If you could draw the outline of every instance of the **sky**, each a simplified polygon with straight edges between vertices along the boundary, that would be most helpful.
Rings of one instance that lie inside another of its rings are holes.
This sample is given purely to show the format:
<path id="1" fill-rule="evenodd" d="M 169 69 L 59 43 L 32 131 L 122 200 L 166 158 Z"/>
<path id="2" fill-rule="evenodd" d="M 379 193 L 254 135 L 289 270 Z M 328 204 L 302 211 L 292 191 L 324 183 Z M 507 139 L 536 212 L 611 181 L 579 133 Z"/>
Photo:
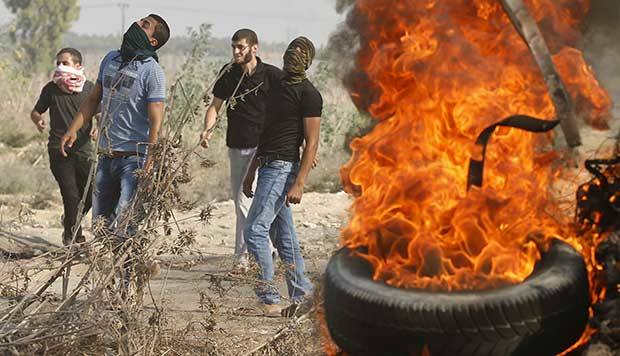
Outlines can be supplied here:
<path id="1" fill-rule="evenodd" d="M 196 27 L 205 22 L 212 24 L 212 36 L 217 37 L 230 37 L 238 28 L 250 28 L 256 31 L 260 41 L 271 42 L 287 42 L 299 35 L 306 35 L 318 45 L 326 44 L 330 34 L 344 18 L 335 11 L 334 0 L 165 0 L 114 0 L 110 1 L 100 0 L 80 0 L 80 19 L 73 24 L 71 31 L 80 34 L 120 34 L 134 21 L 149 13 L 159 14 L 170 24 L 172 35 L 186 35 L 188 27 Z M 14 17 L 0 1 L 0 23 L 7 23 Z M 121 20 L 124 7 L 125 21 Z"/>

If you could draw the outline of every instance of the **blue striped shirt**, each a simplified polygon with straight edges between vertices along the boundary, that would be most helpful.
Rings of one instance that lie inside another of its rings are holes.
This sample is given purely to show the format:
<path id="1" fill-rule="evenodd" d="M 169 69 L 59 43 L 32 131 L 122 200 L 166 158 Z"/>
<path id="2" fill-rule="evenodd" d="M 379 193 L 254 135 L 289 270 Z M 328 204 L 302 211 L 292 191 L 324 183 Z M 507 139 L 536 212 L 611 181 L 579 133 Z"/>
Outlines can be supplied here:
<path id="1" fill-rule="evenodd" d="M 97 82 L 102 85 L 101 119 L 100 124 L 102 128 L 99 140 L 99 149 L 105 151 L 135 151 L 145 153 L 149 139 L 149 122 L 147 104 L 151 102 L 163 102 L 165 98 L 165 75 L 159 64 L 152 58 L 131 62 L 120 69 L 122 61 L 119 50 L 108 52 L 101 62 Z"/>

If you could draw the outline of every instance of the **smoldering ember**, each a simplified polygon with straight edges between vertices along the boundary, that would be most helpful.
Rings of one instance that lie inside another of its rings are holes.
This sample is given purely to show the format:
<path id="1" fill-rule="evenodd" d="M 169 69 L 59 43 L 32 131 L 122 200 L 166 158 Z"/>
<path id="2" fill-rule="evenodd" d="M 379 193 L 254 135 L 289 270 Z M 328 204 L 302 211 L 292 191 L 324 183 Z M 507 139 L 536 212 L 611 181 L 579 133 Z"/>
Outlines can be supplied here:
<path id="1" fill-rule="evenodd" d="M 620 104 L 620 43 L 620 1 L 608 0 L 335 0 L 329 15 L 322 5 L 266 0 L 262 4 L 238 3 L 254 13 L 255 23 L 241 12 L 223 12 L 213 4 L 152 7 L 135 19 L 124 19 L 136 3 L 94 5 L 75 0 L 3 1 L 11 16 L 3 30 L 0 63 L 0 168 L 0 353 L 10 355 L 202 355 L 453 356 L 551 355 L 596 356 L 620 354 Z M 69 31 L 80 16 L 109 7 L 122 11 L 123 36 L 89 36 Z M 201 11 L 238 21 L 238 28 L 222 39 L 216 22 L 193 28 L 184 36 L 174 14 L 182 11 L 188 22 Z M 287 42 L 275 42 L 261 22 L 285 23 Z M 313 38 L 337 13 L 341 20 L 324 40 Z"/>

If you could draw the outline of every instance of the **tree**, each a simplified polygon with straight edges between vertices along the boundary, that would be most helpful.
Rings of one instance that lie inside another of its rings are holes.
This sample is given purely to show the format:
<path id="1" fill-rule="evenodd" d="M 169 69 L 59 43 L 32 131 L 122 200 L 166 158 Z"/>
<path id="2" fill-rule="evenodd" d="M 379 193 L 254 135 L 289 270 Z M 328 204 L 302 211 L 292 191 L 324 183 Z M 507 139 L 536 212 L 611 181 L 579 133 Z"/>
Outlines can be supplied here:
<path id="1" fill-rule="evenodd" d="M 26 67 L 36 71 L 49 69 L 52 65 L 54 56 L 59 49 L 63 35 L 70 29 L 72 23 L 79 18 L 79 7 L 78 0 L 3 0 L 7 8 L 17 16 L 10 27 L 10 39 L 22 50 L 15 52 Z"/>

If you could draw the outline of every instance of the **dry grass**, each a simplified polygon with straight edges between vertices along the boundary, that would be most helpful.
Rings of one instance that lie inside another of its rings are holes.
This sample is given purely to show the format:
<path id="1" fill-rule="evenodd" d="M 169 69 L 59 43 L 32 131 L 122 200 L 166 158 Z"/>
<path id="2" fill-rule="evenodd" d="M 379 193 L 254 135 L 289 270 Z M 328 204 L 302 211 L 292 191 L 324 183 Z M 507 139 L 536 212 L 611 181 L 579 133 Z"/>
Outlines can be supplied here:
<path id="1" fill-rule="evenodd" d="M 197 154 L 198 147 L 190 141 L 184 144 L 182 132 L 194 118 L 201 103 L 184 95 L 175 95 L 182 85 L 180 79 L 172 88 L 170 106 L 179 105 L 189 106 L 189 110 L 169 111 L 166 119 L 168 124 L 159 144 L 150 148 L 155 164 L 152 171 L 137 171 L 140 181 L 137 194 L 129 208 L 111 228 L 103 221 L 95 221 L 92 228 L 95 237 L 79 247 L 75 245 L 56 249 L 29 260 L 4 262 L 0 276 L 0 292 L 6 303 L 0 304 L 0 350 L 16 355 L 43 354 L 53 355 L 90 354 L 147 355 L 172 354 L 235 355 L 240 354 L 220 335 L 224 332 L 217 322 L 226 311 L 212 295 L 224 298 L 228 292 L 242 285 L 258 284 L 255 273 L 238 278 L 227 276 L 211 280 L 209 293 L 200 291 L 200 318 L 181 323 L 174 318 L 161 297 L 166 289 L 167 269 L 161 289 L 154 290 L 150 282 L 155 259 L 162 255 L 175 256 L 191 253 L 195 238 L 195 231 L 180 228 L 177 212 L 199 211 L 183 218 L 208 222 L 211 210 L 209 205 L 197 211 L 196 203 L 182 194 L 181 187 L 192 182 L 192 159 L 201 162 L 203 179 L 209 181 L 210 173 L 222 170 Z M 313 325 L 307 313 L 286 324 L 262 345 L 251 350 L 243 350 L 248 355 L 307 355 L 308 342 L 302 341 L 313 332 Z M 62 294 L 53 291 L 62 281 Z M 72 270 L 79 270 L 80 275 L 71 277 Z M 220 171 L 217 176 L 228 176 Z M 153 307 L 145 310 L 146 303 Z"/>
<path id="2" fill-rule="evenodd" d="M 197 290 L 199 312 L 182 320 L 170 310 L 166 301 L 168 276 L 174 265 L 164 266 L 162 285 L 156 290 L 151 283 L 154 261 L 164 256 L 192 257 L 196 233 L 190 229 L 182 229 L 176 214 L 185 210 L 184 218 L 207 222 L 210 216 L 209 202 L 230 198 L 228 156 L 224 142 L 225 120 L 219 128 L 211 147 L 207 150 L 196 147 L 205 109 L 201 91 L 184 92 L 179 87 L 193 76 L 175 82 L 171 89 L 164 136 L 158 146 L 153 148 L 157 156 L 153 172 L 142 172 L 139 192 L 131 208 L 114 229 L 105 229 L 101 222 L 92 224 L 95 237 L 79 248 L 72 246 L 55 249 L 29 260 L 4 260 L 0 265 L 0 353 L 19 355 L 41 354 L 54 355 L 102 354 L 121 355 L 282 355 L 300 356 L 320 354 L 320 346 L 307 340 L 317 340 L 312 309 L 278 324 L 272 336 L 258 338 L 264 341 L 258 346 L 247 344 L 247 336 L 239 335 L 239 325 L 228 322 L 233 312 L 229 304 L 238 305 L 237 296 L 258 283 L 253 272 L 238 277 L 226 273 L 212 278 L 207 289 Z M 0 184 L 1 204 L 23 208 L 27 213 L 19 218 L 31 218 L 33 213 L 28 207 L 41 208 L 49 201 L 61 199 L 47 162 L 46 134 L 38 134 L 29 119 L 29 113 L 47 79 L 46 74 L 31 78 L 13 74 L 0 64 L 0 93 L 5 99 L 0 109 L 0 171 L 4 172 Z M 338 167 L 349 158 L 338 141 L 344 136 L 346 125 L 339 124 L 327 131 L 332 136 L 322 144 L 319 168 L 313 171 L 308 180 L 308 190 L 335 191 L 340 189 Z M 338 123 L 335 112 L 326 123 Z M 263 323 L 258 320 L 249 323 L 257 328 Z M 127 227 L 137 230 L 135 234 L 126 234 Z M 20 220 L 5 222 L 0 223 L 20 224 Z M 88 73 L 97 73 L 91 64 Z M 86 54 L 90 64 L 96 62 Z M 64 292 L 57 292 L 60 284 Z"/>
<path id="3" fill-rule="evenodd" d="M 0 172 L 3 172 L 0 182 L 0 205 L 5 205 L 11 207 L 16 207 L 23 203 L 35 209 L 43 209 L 49 207 L 51 202 L 60 203 L 60 195 L 58 187 L 45 161 L 34 167 L 29 163 L 22 160 L 17 160 L 13 162 L 0 161 Z"/>

